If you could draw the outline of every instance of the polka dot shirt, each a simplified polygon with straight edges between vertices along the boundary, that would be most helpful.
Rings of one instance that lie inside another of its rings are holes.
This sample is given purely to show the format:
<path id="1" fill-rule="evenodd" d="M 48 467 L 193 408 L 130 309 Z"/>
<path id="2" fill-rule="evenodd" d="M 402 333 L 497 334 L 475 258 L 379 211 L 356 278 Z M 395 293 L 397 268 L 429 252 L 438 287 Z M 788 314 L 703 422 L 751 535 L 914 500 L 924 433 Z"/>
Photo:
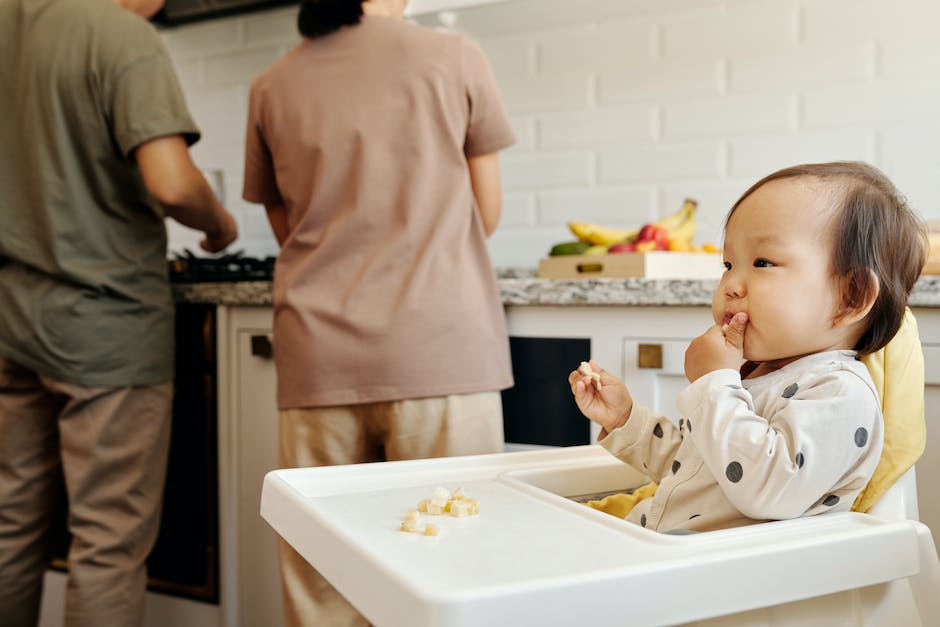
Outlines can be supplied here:
<path id="1" fill-rule="evenodd" d="M 644 406 L 636 406 L 626 424 L 603 439 L 600 444 L 620 459 L 646 472 L 659 486 L 654 496 L 639 502 L 627 519 L 657 532 L 679 529 L 709 530 L 850 509 L 858 493 L 865 487 L 879 460 L 883 442 L 883 423 L 879 399 L 865 365 L 855 359 L 855 351 L 831 351 L 805 357 L 767 375 L 744 380 L 733 370 L 717 370 L 702 377 L 682 391 L 677 401 L 682 415 L 673 419 L 657 415 Z"/>

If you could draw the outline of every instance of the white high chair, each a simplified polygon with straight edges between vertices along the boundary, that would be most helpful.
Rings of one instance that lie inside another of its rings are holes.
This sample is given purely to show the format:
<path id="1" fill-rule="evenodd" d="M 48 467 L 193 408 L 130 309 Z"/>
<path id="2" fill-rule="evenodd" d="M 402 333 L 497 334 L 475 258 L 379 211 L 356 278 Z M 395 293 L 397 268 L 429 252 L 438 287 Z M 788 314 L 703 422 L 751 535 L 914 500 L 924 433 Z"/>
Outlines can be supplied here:
<path id="1" fill-rule="evenodd" d="M 940 561 L 929 529 L 918 521 L 914 461 L 923 449 L 923 395 L 891 392 L 894 379 L 907 383 L 919 373 L 923 390 L 923 363 L 912 315 L 888 348 L 867 362 L 886 408 L 886 448 L 874 478 L 855 504 L 869 513 L 845 512 L 682 536 L 656 533 L 575 502 L 567 497 L 641 485 L 647 478 L 595 445 L 479 456 L 274 471 L 264 479 L 261 515 L 377 627 L 463 627 L 492 626 L 647 625 L 809 627 L 823 625 L 925 627 L 940 625 Z M 398 530 L 404 515 L 438 486 L 462 487 L 481 504 L 481 515 L 467 518 L 433 517 L 441 535 L 427 537 Z M 899 418 L 895 409 L 912 406 L 913 410 Z"/>

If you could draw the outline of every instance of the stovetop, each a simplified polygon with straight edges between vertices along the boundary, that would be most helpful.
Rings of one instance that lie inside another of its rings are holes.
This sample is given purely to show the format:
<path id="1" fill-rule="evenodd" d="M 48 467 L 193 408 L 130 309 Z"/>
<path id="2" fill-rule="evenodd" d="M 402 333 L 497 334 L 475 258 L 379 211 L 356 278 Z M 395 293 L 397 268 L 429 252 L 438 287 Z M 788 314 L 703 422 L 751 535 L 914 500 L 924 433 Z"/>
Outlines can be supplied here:
<path id="1" fill-rule="evenodd" d="M 184 250 L 182 254 L 176 253 L 173 258 L 168 260 L 170 281 L 181 283 L 253 281 L 268 281 L 273 280 L 275 257 L 258 258 L 246 256 L 240 251 L 213 257 L 197 256 L 189 250 Z"/>

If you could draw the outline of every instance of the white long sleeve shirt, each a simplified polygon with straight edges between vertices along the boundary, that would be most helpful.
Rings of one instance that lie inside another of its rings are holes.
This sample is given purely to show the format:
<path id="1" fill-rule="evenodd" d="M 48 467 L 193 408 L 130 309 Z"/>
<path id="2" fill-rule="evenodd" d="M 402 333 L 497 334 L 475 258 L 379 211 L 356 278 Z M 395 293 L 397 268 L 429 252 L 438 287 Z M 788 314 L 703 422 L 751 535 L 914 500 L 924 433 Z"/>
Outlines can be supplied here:
<path id="1" fill-rule="evenodd" d="M 695 381 L 679 394 L 678 405 L 682 415 L 677 424 L 643 406 L 635 406 L 626 424 L 608 435 L 599 443 L 620 459 L 645 472 L 658 486 L 654 496 L 639 502 L 626 519 L 660 532 L 676 529 L 710 530 L 745 525 L 769 519 L 784 519 L 850 509 L 857 494 L 866 486 L 880 458 L 884 435 L 880 400 L 866 367 L 855 358 L 855 352 L 839 350 L 809 355 L 767 375 L 743 380 L 738 372 L 730 369 L 713 371 Z"/>

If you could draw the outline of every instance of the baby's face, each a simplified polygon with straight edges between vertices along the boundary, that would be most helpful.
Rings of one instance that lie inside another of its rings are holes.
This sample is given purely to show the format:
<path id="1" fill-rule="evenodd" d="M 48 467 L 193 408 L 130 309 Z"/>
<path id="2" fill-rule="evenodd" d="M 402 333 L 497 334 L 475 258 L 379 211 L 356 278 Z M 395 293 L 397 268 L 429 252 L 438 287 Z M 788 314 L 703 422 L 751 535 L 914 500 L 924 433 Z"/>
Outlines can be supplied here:
<path id="1" fill-rule="evenodd" d="M 834 324 L 840 302 L 838 281 L 832 276 L 832 197 L 820 182 L 805 177 L 772 181 L 756 190 L 738 206 L 728 223 L 723 252 L 726 270 L 713 297 L 713 314 L 717 325 L 725 324 L 737 312 L 746 311 L 749 321 L 745 332 L 744 357 L 751 361 L 774 362 L 777 368 L 803 355 L 835 348 L 847 348 L 844 329 Z"/>

